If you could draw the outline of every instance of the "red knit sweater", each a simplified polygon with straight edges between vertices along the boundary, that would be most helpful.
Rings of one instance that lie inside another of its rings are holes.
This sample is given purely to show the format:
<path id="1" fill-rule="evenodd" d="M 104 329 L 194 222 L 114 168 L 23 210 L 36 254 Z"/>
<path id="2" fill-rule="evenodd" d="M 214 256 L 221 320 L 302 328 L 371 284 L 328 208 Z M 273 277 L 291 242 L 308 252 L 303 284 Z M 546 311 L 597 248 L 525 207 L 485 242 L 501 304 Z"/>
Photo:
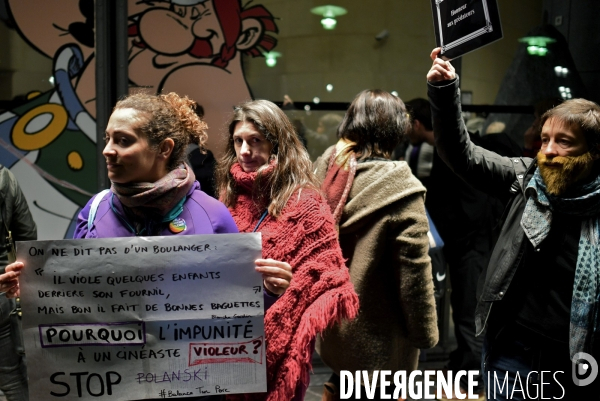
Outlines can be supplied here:
<path id="1" fill-rule="evenodd" d="M 358 300 L 345 265 L 328 205 L 316 190 L 306 188 L 296 192 L 290 199 L 277 219 L 268 215 L 257 230 L 262 233 L 263 257 L 287 262 L 292 266 L 293 276 L 290 286 L 286 291 L 265 314 L 265 326 L 267 369 L 267 393 L 243 395 L 245 400 L 270 400 L 274 401 L 291 400 L 300 381 L 307 384 L 311 361 L 311 342 L 318 333 L 344 318 L 349 319 L 355 317 L 358 311 Z M 251 190 L 256 173 L 244 173 L 238 163 L 231 170 L 239 192 L 236 204 L 230 211 L 241 232 L 252 232 L 264 210 L 258 209 L 251 197 Z"/>

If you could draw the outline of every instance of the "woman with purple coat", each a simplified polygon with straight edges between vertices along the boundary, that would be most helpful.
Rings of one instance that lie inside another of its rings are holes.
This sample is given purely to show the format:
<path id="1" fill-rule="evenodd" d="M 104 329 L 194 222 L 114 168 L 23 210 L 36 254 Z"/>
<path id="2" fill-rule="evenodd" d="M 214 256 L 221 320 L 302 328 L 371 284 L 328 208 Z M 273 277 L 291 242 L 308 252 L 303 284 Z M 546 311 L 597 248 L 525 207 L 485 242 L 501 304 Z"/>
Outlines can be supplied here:
<path id="1" fill-rule="evenodd" d="M 104 191 L 90 200 L 80 213 L 74 238 L 96 238 L 165 235 L 179 235 L 225 233 L 238 233 L 237 228 L 227 208 L 220 202 L 208 196 L 201 190 L 192 170 L 185 161 L 188 144 L 195 141 L 203 151 L 207 136 L 204 130 L 208 127 L 196 114 L 193 109 L 194 102 L 186 97 L 180 97 L 174 93 L 159 96 L 140 93 L 130 96 L 118 102 L 108 122 L 105 139 L 106 143 L 103 153 L 107 164 L 108 176 L 112 183 L 110 191 Z"/>

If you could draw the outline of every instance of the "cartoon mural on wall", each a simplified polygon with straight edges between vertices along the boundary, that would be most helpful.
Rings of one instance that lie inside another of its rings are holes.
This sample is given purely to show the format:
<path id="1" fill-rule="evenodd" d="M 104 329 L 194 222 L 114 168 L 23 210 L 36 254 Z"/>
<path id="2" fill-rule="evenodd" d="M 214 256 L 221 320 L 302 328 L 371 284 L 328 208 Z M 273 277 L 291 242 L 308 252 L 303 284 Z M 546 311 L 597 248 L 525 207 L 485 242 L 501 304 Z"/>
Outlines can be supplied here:
<path id="1" fill-rule="evenodd" d="M 242 69 L 242 53 L 254 56 L 262 55 L 260 48 L 268 52 L 276 45 L 276 41 L 269 33 L 278 31 L 272 16 L 264 7 L 257 5 L 245 9 L 241 8 L 240 0 L 174 0 L 170 3 L 154 2 L 154 6 L 149 8 L 134 0 L 128 2 L 132 23 L 128 30 L 133 43 L 130 55 L 129 79 L 135 85 L 152 88 L 157 91 L 172 91 L 189 96 L 204 107 L 206 120 L 210 129 L 208 147 L 220 154 L 219 133 L 223 126 L 223 115 L 231 112 L 233 106 L 251 97 Z"/>
<path id="2" fill-rule="evenodd" d="M 94 29 L 94 0 L 6 0 L 13 19 L 22 37 L 35 49 L 53 59 L 54 90 L 44 93 L 35 92 L 28 94 L 28 102 L 0 115 L 0 163 L 10 168 L 18 178 L 38 227 L 38 237 L 43 240 L 70 237 L 77 213 L 97 190 L 96 153 Z M 242 54 L 259 56 L 275 47 L 277 28 L 272 15 L 261 4 L 243 8 L 240 0 L 184 0 L 152 1 L 128 0 L 129 70 L 130 89 L 144 88 L 157 92 L 173 91 L 187 95 L 203 106 L 209 129 L 208 147 L 218 156 L 221 151 L 221 132 L 233 105 L 252 97 L 242 70 Z"/>

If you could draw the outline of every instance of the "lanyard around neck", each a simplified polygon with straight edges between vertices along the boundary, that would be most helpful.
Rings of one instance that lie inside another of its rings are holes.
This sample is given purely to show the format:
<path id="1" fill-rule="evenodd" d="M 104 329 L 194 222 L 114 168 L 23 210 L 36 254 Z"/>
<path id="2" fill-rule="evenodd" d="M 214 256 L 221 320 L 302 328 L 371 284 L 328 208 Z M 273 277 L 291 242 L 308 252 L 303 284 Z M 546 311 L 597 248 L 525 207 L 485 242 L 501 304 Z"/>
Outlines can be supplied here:
<path id="1" fill-rule="evenodd" d="M 264 211 L 264 212 L 260 218 L 257 224 L 252 232 L 256 232 L 260 225 L 266 217 L 268 214 L 268 209 Z"/>
<path id="2" fill-rule="evenodd" d="M 112 210 L 121 220 L 125 225 L 128 230 L 136 236 L 141 235 L 144 231 L 148 231 L 146 226 L 139 232 L 129 223 L 125 217 L 121 215 L 121 214 L 114 205 L 114 198 L 115 194 L 111 192 L 110 205 Z M 162 223 L 170 221 L 178 217 L 183 211 L 183 206 L 187 198 L 188 197 L 183 197 L 175 206 L 161 221 Z M 147 235 L 150 235 L 149 231 Z"/>

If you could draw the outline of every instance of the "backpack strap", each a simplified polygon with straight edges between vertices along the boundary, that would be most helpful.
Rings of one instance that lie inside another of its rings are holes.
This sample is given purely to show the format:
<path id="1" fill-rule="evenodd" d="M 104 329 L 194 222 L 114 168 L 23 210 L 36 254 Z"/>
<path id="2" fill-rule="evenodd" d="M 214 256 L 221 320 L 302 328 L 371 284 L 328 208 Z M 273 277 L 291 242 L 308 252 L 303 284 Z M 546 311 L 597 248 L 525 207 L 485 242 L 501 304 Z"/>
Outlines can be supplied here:
<path id="1" fill-rule="evenodd" d="M 425 210 L 429 225 L 429 229 L 427 234 L 429 241 L 430 249 L 435 248 L 443 248 L 444 242 L 439 233 L 426 208 Z"/>
<path id="2" fill-rule="evenodd" d="M 105 189 L 96 195 L 93 200 L 91 206 L 88 217 L 88 225 L 87 223 L 88 232 L 90 231 L 93 225 L 97 211 L 98 208 L 100 203 L 105 196 L 106 194 L 110 192 L 110 189 Z"/>

